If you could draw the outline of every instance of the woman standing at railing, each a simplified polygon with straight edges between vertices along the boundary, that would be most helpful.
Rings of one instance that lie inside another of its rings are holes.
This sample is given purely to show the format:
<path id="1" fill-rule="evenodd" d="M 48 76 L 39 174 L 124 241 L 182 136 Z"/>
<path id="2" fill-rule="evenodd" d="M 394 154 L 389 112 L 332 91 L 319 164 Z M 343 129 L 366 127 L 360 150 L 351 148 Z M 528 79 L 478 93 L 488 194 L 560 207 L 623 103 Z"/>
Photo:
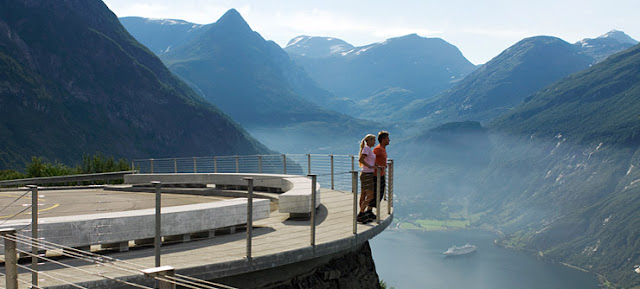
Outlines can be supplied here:
<path id="1" fill-rule="evenodd" d="M 372 148 L 375 144 L 376 137 L 371 134 L 367 134 L 363 139 L 360 144 L 359 161 L 359 165 L 362 169 L 360 176 L 361 186 L 361 194 L 359 203 L 360 205 L 360 211 L 357 217 L 357 222 L 366 223 L 371 221 L 376 217 L 371 210 L 364 212 L 370 201 L 374 199 L 374 185 L 373 175 L 375 168 L 375 163 L 376 157 L 372 150 Z"/>

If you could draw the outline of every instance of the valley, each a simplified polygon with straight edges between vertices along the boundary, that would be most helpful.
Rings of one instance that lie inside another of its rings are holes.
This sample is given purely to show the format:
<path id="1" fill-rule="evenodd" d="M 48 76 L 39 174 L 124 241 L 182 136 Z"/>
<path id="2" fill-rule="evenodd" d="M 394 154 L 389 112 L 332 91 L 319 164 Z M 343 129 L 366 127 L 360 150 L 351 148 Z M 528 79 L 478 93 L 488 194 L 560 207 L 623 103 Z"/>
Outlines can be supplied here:
<path id="1" fill-rule="evenodd" d="M 604 277 L 612 288 L 640 288 L 640 275 L 632 271 L 640 261 L 640 231 L 637 227 L 640 214 L 640 45 L 620 30 L 572 44 L 555 36 L 534 36 L 520 40 L 480 67 L 469 62 L 458 48 L 443 39 L 409 34 L 358 47 L 336 37 L 295 36 L 284 49 L 255 32 L 236 9 L 229 10 L 216 22 L 204 25 L 184 21 L 135 17 L 118 18 L 100 1 L 31 4 L 20 3 L 0 12 L 0 134 L 0 170 L 21 168 L 34 155 L 71 166 L 85 154 L 100 152 L 118 158 L 153 158 L 282 153 L 357 154 L 359 142 L 365 134 L 388 130 L 392 140 L 387 152 L 397 165 L 395 226 L 401 230 L 434 232 L 478 228 L 501 232 L 498 244 L 533 253 L 543 260 L 570 264 Z M 44 17 L 52 10 L 61 17 Z"/>

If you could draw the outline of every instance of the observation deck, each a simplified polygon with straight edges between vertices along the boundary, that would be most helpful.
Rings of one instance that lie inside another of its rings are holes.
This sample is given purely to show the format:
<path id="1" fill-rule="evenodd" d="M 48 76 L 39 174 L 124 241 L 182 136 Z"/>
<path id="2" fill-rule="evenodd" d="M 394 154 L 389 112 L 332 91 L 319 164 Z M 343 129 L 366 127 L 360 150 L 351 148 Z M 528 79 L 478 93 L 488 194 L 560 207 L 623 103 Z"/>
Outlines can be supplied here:
<path id="1" fill-rule="evenodd" d="M 390 162 L 385 197 L 380 203 L 377 220 L 367 224 L 355 223 L 355 217 L 359 195 L 357 175 L 354 171 L 353 156 L 287 155 L 263 156 L 206 157 L 212 163 L 206 163 L 205 158 L 136 160 L 134 166 L 140 174 L 131 178 L 129 184 L 113 186 L 67 187 L 60 189 L 38 188 L 38 233 L 42 236 L 56 236 L 47 233 L 48 220 L 64 217 L 70 222 L 77 222 L 84 215 L 104 222 L 106 214 L 116 214 L 109 222 L 110 228 L 86 230 L 72 234 L 104 234 L 96 243 L 86 244 L 75 243 L 61 244 L 68 241 L 55 241 L 32 242 L 32 216 L 25 210 L 30 202 L 30 191 L 25 189 L 3 189 L 0 193 L 0 206 L 5 208 L 0 217 L 0 228 L 12 227 L 18 231 L 14 238 L 3 234 L 3 239 L 16 241 L 19 253 L 30 258 L 31 246 L 38 243 L 37 287 L 45 288 L 153 288 L 155 280 L 145 276 L 143 270 L 157 267 L 157 256 L 154 252 L 153 239 L 143 233 L 150 225 L 122 222 L 129 215 L 147 214 L 156 207 L 156 192 L 161 191 L 162 232 L 167 232 L 167 212 L 171 208 L 185 208 L 186 213 L 194 211 L 189 206 L 209 206 L 215 210 L 226 202 L 242 202 L 246 208 L 225 211 L 226 216 L 212 215 L 216 222 L 226 218 L 239 219 L 232 225 L 225 223 L 202 222 L 185 232 L 163 233 L 160 254 L 161 265 L 174 267 L 175 277 L 154 278 L 164 282 L 181 285 L 180 280 L 206 280 L 201 287 L 186 288 L 229 288 L 209 281 L 267 269 L 271 269 L 352 251 L 387 228 L 393 218 L 393 164 Z M 280 197 L 294 190 L 309 191 L 309 195 L 317 194 L 315 209 L 308 215 L 280 211 Z M 18 267 L 18 288 L 29 288 L 33 285 L 34 273 L 29 271 L 30 265 L 26 258 Z M 116 247 L 106 232 L 116 232 L 135 231 Z M 181 217 L 184 225 L 200 220 L 200 213 Z M 267 202 L 267 215 L 258 215 L 252 209 Z M 155 188 L 145 181 L 149 178 L 162 182 Z M 6 275 L 1 275 L 0 286 L 6 284 Z M 283 180 L 294 183 L 278 187 Z M 176 176 L 185 177 L 184 181 L 177 181 Z M 316 187 L 311 186 L 313 179 L 317 180 Z"/>

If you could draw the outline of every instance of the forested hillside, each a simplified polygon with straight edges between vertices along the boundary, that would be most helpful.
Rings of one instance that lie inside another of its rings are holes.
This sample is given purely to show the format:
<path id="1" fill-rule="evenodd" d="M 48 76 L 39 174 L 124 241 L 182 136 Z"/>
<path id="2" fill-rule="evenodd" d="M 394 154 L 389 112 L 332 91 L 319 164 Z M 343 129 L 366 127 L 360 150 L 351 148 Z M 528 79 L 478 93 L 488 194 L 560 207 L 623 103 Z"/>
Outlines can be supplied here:
<path id="1" fill-rule="evenodd" d="M 43 157 L 51 161 L 57 160 L 71 165 L 81 160 L 82 155 L 99 152 L 119 158 L 132 158 L 228 154 L 249 154 L 269 151 L 218 109 L 196 94 L 165 67 L 159 59 L 127 33 L 113 13 L 100 0 L 69 1 L 12 1 L 0 5 L 0 100 L 0 168 L 21 168 L 34 156 Z"/>

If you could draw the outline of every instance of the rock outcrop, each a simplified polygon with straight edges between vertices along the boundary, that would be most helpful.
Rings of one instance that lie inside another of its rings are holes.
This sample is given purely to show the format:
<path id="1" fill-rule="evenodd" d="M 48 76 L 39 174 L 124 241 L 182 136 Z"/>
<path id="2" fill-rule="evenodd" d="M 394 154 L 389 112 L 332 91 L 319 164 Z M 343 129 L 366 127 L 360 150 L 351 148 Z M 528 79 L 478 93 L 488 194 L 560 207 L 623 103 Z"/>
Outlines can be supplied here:
<path id="1" fill-rule="evenodd" d="M 219 283 L 240 288 L 290 289 L 297 288 L 328 288 L 365 289 L 380 288 L 379 279 L 375 269 L 375 265 L 373 260 L 369 243 L 365 242 L 364 244 L 349 251 L 337 253 L 331 256 L 326 256 L 311 260 L 270 269 L 214 280 Z"/>

